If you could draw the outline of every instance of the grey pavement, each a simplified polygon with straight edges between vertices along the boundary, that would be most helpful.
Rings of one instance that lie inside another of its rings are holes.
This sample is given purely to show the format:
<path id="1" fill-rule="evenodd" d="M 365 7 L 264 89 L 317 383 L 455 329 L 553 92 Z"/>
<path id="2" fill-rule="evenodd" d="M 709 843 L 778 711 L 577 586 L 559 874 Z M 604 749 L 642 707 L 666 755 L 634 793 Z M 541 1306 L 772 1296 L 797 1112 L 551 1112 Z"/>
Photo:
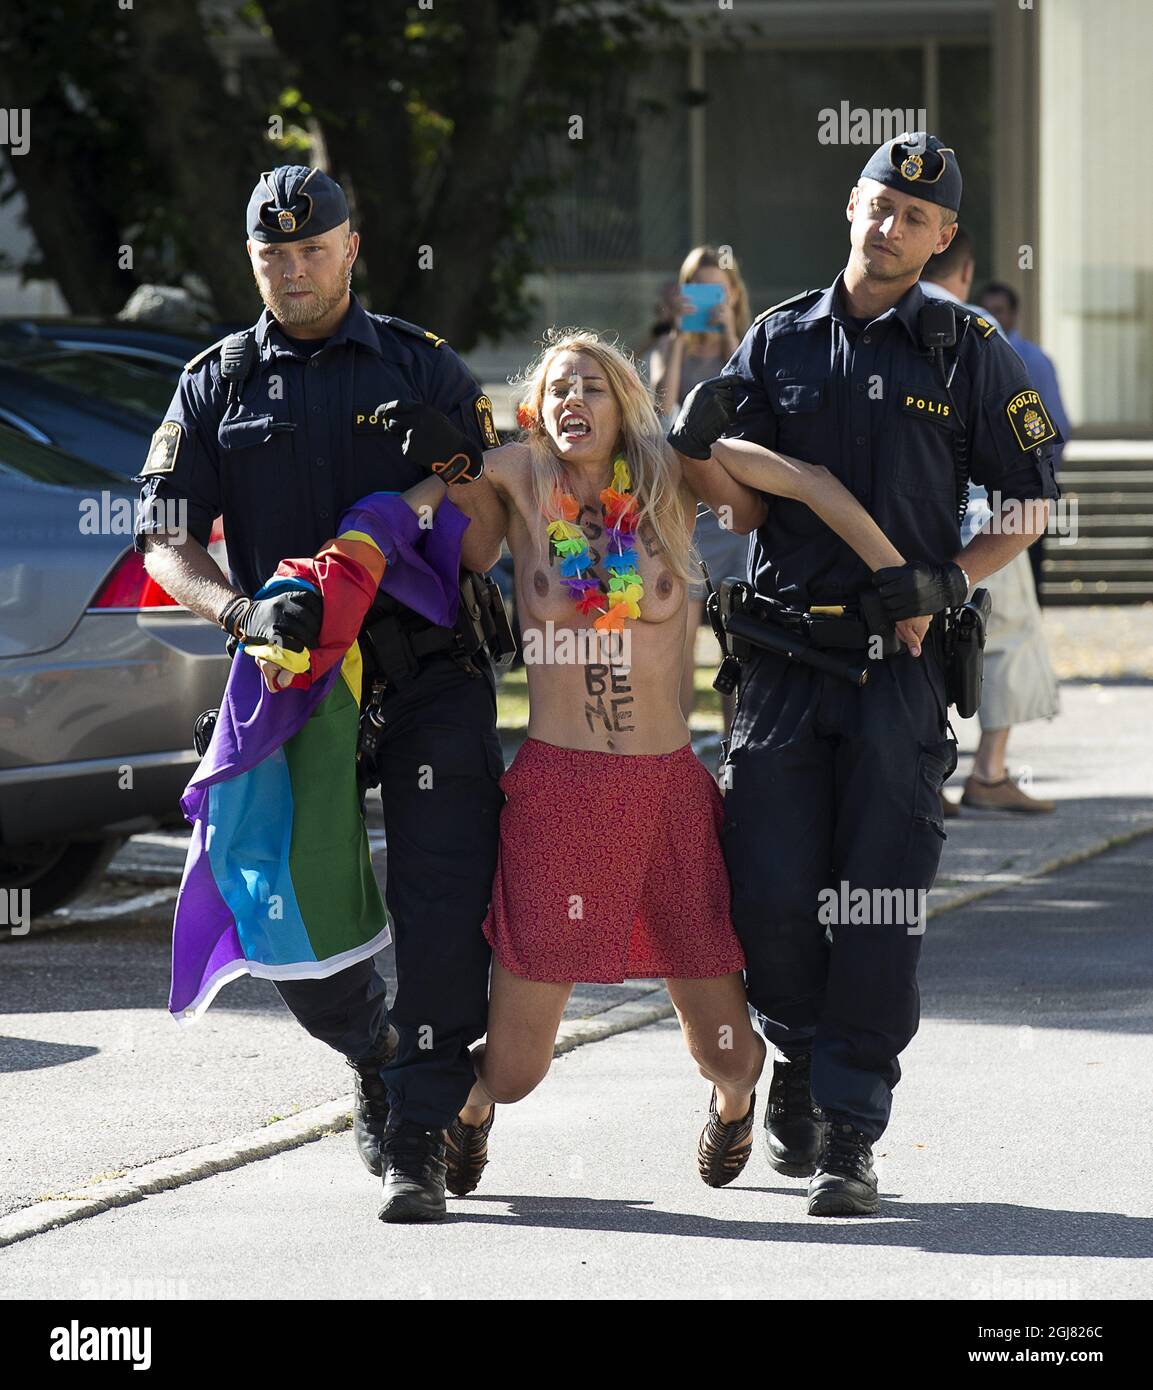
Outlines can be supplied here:
<path id="1" fill-rule="evenodd" d="M 338 1057 L 298 1029 L 268 983 L 245 979 L 226 986 L 201 1022 L 181 1029 L 165 1013 L 173 884 L 184 856 L 181 836 L 151 836 L 134 840 L 99 893 L 38 925 L 27 938 L 0 937 L 0 1106 L 6 1118 L 6 1142 L 0 1149 L 0 1216 L 157 1159 L 223 1140 L 348 1094 L 347 1072 Z M 1058 799 L 1058 813 L 1037 820 L 969 812 L 952 821 L 931 913 L 975 895 L 1001 891 L 1045 867 L 1091 853 L 1113 840 L 1153 828 L 1153 756 L 1148 731 L 1153 725 L 1153 684 L 1067 684 L 1062 688 L 1063 715 L 1052 723 L 1024 726 L 1009 746 L 1013 769 L 1030 768 L 1037 792 Z M 653 982 L 636 981 L 624 986 L 581 987 L 574 993 L 569 1018 L 586 1018 L 659 989 Z M 961 726 L 962 747 L 972 748 L 976 729 Z M 376 839 L 377 863 L 383 865 L 383 840 Z M 713 750 L 702 740 L 699 751 L 709 760 Z M 1145 863 L 1153 852 L 1153 842 L 1145 841 Z"/>
<path id="2" fill-rule="evenodd" d="M 436 1227 L 385 1227 L 376 1220 L 377 1186 L 360 1167 L 348 1135 L 330 1138 L 14 1244 L 0 1254 L 0 1295 L 9 1298 L 488 1298 L 1139 1299 L 1153 1294 L 1153 1191 L 1148 1180 L 1153 963 L 1149 942 L 1150 842 L 1140 841 L 941 916 L 927 929 L 922 970 L 924 1024 L 906 1054 L 892 1124 L 877 1148 L 883 1205 L 877 1218 L 813 1219 L 804 1214 L 804 1184 L 772 1173 L 758 1149 L 738 1183 L 719 1192 L 705 1187 L 695 1174 L 694 1147 L 708 1098 L 671 1022 L 655 1024 L 567 1054 L 534 1096 L 497 1114 L 491 1164 L 474 1196 L 450 1201 L 450 1221 Z"/>

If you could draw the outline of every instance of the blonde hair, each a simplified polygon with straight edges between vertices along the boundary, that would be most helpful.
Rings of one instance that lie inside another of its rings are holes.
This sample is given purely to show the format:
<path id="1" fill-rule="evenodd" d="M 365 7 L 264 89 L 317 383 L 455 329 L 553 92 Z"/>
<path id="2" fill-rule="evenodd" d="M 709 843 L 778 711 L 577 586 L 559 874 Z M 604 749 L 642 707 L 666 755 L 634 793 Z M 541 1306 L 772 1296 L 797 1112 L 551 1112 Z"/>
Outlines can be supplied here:
<path id="1" fill-rule="evenodd" d="M 742 339 L 750 326 L 751 318 L 748 292 L 743 280 L 737 260 L 727 247 L 723 265 L 719 249 L 707 244 L 692 248 L 682 263 L 678 276 L 678 283 L 683 286 L 691 282 L 701 268 L 719 269 L 725 276 L 729 285 L 733 304 L 733 319 L 738 340 Z M 715 345 L 717 334 L 697 333 L 685 334 L 690 346 L 697 348 Z"/>
<path id="2" fill-rule="evenodd" d="M 674 572 L 685 582 L 694 581 L 692 535 L 695 507 L 686 506 L 664 437 L 665 433 L 649 391 L 641 379 L 631 356 L 588 329 L 552 328 L 545 334 L 540 355 L 513 383 L 522 386 L 521 401 L 534 418 L 522 429 L 520 439 L 531 449 L 533 494 L 535 509 L 548 520 L 556 520 L 555 494 L 571 491 L 571 483 L 543 425 L 543 404 L 549 365 L 557 355 L 567 351 L 588 355 L 598 363 L 621 413 L 621 428 L 615 450 L 623 455 L 629 468 L 638 509 L 638 531 L 648 524 Z"/>

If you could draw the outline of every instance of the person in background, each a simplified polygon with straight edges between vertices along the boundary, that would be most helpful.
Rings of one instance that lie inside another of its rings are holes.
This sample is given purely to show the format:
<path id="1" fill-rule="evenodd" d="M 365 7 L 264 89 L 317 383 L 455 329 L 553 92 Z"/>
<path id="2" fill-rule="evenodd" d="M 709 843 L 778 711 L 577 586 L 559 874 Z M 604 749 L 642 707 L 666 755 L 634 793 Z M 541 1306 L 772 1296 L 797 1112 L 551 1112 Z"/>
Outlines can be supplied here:
<path id="1" fill-rule="evenodd" d="M 716 247 L 704 244 L 691 250 L 679 271 L 678 285 L 718 285 L 724 289 L 724 298 L 709 311 L 710 325 L 706 331 L 683 331 L 680 325 L 696 306 L 682 296 L 671 329 L 654 344 L 650 357 L 651 381 L 660 414 L 670 424 L 692 387 L 719 375 L 750 326 L 748 295 L 735 258 L 727 253 L 723 261 Z M 707 566 L 714 586 L 729 575 L 747 575 L 748 538 L 737 533 L 713 512 L 701 510 L 692 536 L 695 550 Z M 696 636 L 704 615 L 705 587 L 703 581 L 690 585 L 682 672 L 681 705 L 687 719 L 693 710 Z M 722 697 L 725 736 L 731 728 L 735 701 L 732 695 Z"/>
<path id="2" fill-rule="evenodd" d="M 993 600 L 985 646 L 982 696 L 978 716 L 982 729 L 971 772 L 962 792 L 962 805 L 973 809 L 1039 813 L 1054 811 L 1054 802 L 1033 797 L 1010 777 L 1006 766 L 1007 743 L 1012 726 L 1040 718 L 1052 718 L 1060 709 L 1057 684 L 1050 660 L 1027 549 L 983 581 Z M 967 301 L 974 277 L 975 263 L 971 238 L 960 226 L 950 246 L 927 262 L 920 281 L 924 295 L 954 302 L 974 314 L 978 325 L 986 322 L 982 309 Z M 985 488 L 973 484 L 963 525 L 962 540 L 967 544 L 992 515 Z M 1026 361 L 1031 385 L 1050 402 L 1049 382 L 1039 382 Z M 955 817 L 959 808 L 941 792 L 942 814 Z M 1063 438 L 1067 423 L 1063 411 L 1053 408 L 1053 418 Z"/>
<path id="3" fill-rule="evenodd" d="M 1009 284 L 993 281 L 986 286 L 977 301 L 989 316 L 997 321 L 1010 344 L 1022 359 L 1035 387 L 1051 405 L 1052 418 L 1063 439 L 1069 440 L 1070 422 L 1061 397 L 1055 364 L 1039 345 L 1021 336 L 1017 328 L 1019 316 L 1019 295 Z M 1028 550 L 1033 570 L 1038 602 L 1043 604 L 1042 571 L 1046 537 L 1042 536 Z M 1058 476 L 1064 445 L 1055 445 L 1053 452 L 1054 471 Z"/>

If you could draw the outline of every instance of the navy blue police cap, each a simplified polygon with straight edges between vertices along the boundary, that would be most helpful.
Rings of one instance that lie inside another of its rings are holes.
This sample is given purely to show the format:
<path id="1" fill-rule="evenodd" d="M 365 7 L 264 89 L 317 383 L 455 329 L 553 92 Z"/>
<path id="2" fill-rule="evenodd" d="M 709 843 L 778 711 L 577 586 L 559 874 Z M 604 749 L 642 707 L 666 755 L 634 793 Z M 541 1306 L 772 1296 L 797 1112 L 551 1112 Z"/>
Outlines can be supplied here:
<path id="1" fill-rule="evenodd" d="M 340 225 L 350 218 L 347 201 L 340 185 L 320 169 L 285 164 L 262 174 L 251 195 L 247 211 L 247 234 L 256 241 L 283 243 L 318 235 Z"/>
<path id="2" fill-rule="evenodd" d="M 957 212 L 960 206 L 962 191 L 962 180 L 954 149 L 945 146 L 936 136 L 922 132 L 904 133 L 878 147 L 861 172 L 860 178 L 872 180 L 915 197 Z"/>

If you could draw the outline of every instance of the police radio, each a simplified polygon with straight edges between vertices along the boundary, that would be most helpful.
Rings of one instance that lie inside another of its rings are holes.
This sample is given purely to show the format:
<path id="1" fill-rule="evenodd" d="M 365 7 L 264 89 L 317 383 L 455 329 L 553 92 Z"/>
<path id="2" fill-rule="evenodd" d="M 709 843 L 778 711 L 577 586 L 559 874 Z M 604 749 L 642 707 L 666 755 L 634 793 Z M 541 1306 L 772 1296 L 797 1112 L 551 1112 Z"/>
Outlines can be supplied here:
<path id="1" fill-rule="evenodd" d="M 956 346 L 956 319 L 951 304 L 945 301 L 927 297 L 919 316 L 920 335 L 923 347 L 933 353 L 946 388 L 951 385 L 952 371 L 946 371 L 943 349 Z"/>

